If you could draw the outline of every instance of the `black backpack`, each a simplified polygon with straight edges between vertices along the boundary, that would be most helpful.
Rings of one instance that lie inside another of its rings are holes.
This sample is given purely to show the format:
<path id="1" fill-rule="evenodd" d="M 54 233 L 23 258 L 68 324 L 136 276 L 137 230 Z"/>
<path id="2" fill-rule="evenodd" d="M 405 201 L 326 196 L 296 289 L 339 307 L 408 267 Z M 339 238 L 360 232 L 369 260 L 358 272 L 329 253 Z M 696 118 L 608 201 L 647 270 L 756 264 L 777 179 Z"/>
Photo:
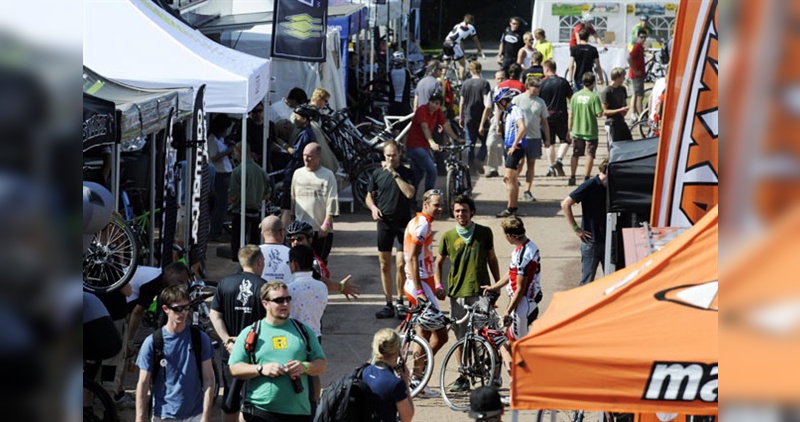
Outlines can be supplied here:
<path id="1" fill-rule="evenodd" d="M 364 364 L 356 369 L 353 373 L 345 375 L 333 381 L 325 390 L 320 399 L 313 422 L 351 422 L 374 421 L 379 420 L 372 402 L 372 393 L 369 387 L 362 379 L 363 369 L 370 364 Z"/>
<path id="2" fill-rule="evenodd" d="M 150 410 L 152 411 L 154 401 L 155 383 L 157 376 L 161 369 L 161 361 L 165 358 L 164 351 L 164 346 L 163 327 L 159 326 L 153 333 L 153 343 L 154 351 L 151 366 L 152 370 L 150 384 L 151 397 Z M 199 377 L 201 386 L 203 382 L 202 359 L 202 341 L 201 332 L 199 328 L 190 325 L 187 329 L 190 329 L 191 337 L 192 353 L 194 357 Z"/>

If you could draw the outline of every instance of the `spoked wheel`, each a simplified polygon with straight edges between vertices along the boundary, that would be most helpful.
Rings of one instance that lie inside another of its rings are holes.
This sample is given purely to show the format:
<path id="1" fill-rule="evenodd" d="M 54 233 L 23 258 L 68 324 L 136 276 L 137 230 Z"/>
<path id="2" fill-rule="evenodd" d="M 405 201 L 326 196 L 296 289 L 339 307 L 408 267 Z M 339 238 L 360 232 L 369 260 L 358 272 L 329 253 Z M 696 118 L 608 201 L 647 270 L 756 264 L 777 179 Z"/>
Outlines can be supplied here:
<path id="1" fill-rule="evenodd" d="M 469 398 L 471 390 L 483 386 L 489 386 L 493 384 L 496 365 L 496 358 L 494 349 L 482 338 L 474 337 L 470 338 L 468 345 L 464 347 L 467 336 L 458 342 L 449 350 L 441 367 L 440 386 L 442 396 L 449 407 L 457 411 L 465 411 L 469 409 Z M 460 361 L 458 351 L 464 349 Z"/>
<path id="2" fill-rule="evenodd" d="M 448 169 L 446 176 L 446 186 L 445 184 L 446 198 L 445 196 L 446 201 L 445 205 L 451 218 L 454 217 L 452 207 L 453 202 L 455 198 L 458 194 L 458 188 L 457 183 L 456 170 L 452 169 Z"/>
<path id="3" fill-rule="evenodd" d="M 116 406 L 114 402 L 105 389 L 96 382 L 91 380 L 84 380 L 83 385 L 83 398 L 84 402 L 83 409 L 83 422 L 119 422 Z"/>
<path id="4" fill-rule="evenodd" d="M 434 363 L 432 350 L 427 342 L 422 338 L 415 336 L 412 341 L 401 344 L 400 352 L 400 356 L 403 361 L 410 378 L 420 379 L 420 383 L 410 390 L 411 397 L 415 397 L 419 392 L 423 390 L 430 380 L 433 370 Z"/>
<path id="5" fill-rule="evenodd" d="M 535 422 L 597 422 L 608 421 L 612 419 L 604 418 L 604 412 L 590 411 L 562 410 L 541 410 L 536 413 Z"/>
<path id="6" fill-rule="evenodd" d="M 351 176 L 352 191 L 354 198 L 363 209 L 370 209 L 366 203 L 366 196 L 368 191 L 369 181 L 373 172 L 381 166 L 380 162 L 370 162 L 359 167 L 357 174 Z"/>
<path id="7" fill-rule="evenodd" d="M 642 139 L 649 138 L 654 136 L 654 132 L 653 128 L 649 119 L 645 119 L 636 122 L 630 129 L 632 136 L 636 139 Z"/>
<path id="8" fill-rule="evenodd" d="M 94 236 L 89 247 L 83 255 L 83 286 L 86 291 L 97 294 L 109 293 L 119 289 L 129 282 L 135 271 L 138 263 L 139 249 L 134 232 L 124 221 L 113 214 L 107 226 Z"/>

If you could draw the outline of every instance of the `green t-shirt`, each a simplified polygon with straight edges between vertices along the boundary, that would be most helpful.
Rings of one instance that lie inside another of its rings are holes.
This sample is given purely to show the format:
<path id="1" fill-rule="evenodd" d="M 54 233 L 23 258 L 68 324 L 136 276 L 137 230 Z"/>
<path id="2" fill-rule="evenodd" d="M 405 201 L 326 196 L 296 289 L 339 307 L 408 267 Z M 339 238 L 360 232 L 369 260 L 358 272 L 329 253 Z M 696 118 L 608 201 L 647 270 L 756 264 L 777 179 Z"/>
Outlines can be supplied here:
<path id="1" fill-rule="evenodd" d="M 438 253 L 444 256 L 449 256 L 451 261 L 451 268 L 447 279 L 449 295 L 453 297 L 463 297 L 478 296 L 482 293 L 479 286 L 490 285 L 490 275 L 488 269 L 488 256 L 493 247 L 493 235 L 490 228 L 473 223 L 475 227 L 471 243 L 467 245 L 454 228 L 444 233 L 440 242 Z"/>
<path id="2" fill-rule="evenodd" d="M 260 324 L 260 332 L 255 351 L 256 363 L 265 364 L 273 362 L 284 364 L 291 360 L 304 361 L 308 362 L 326 357 L 316 336 L 311 328 L 301 323 L 307 334 L 311 348 L 310 356 L 307 356 L 305 343 L 300 333 L 295 329 L 294 324 L 287 320 L 284 324 L 277 326 L 272 326 L 263 319 Z M 289 377 L 285 375 L 273 378 L 264 376 L 250 379 L 244 402 L 251 403 L 262 410 L 291 415 L 311 415 L 311 410 L 308 392 L 309 388 L 307 375 L 302 375 L 301 379 L 304 389 L 304 393 L 295 393 Z M 238 335 L 229 359 L 229 365 L 240 363 L 250 363 L 250 359 L 244 348 L 246 337 L 252 330 L 252 326 L 248 326 Z"/>
<path id="3" fill-rule="evenodd" d="M 592 91 L 585 88 L 574 94 L 570 102 L 570 108 L 573 114 L 571 132 L 571 136 L 587 140 L 597 140 L 599 134 L 598 130 L 597 117 L 603 110 L 599 96 Z"/>

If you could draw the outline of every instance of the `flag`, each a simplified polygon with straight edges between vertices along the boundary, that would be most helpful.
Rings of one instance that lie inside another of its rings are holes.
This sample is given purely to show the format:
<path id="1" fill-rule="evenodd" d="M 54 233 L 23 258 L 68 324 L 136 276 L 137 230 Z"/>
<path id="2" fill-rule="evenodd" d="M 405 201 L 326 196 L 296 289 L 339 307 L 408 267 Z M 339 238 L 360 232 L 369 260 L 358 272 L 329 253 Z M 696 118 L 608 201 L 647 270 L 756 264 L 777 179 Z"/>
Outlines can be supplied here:
<path id="1" fill-rule="evenodd" d="M 324 62 L 326 57 L 326 36 L 328 0 L 275 0 L 274 7 L 274 14 L 271 57 L 310 62 Z"/>

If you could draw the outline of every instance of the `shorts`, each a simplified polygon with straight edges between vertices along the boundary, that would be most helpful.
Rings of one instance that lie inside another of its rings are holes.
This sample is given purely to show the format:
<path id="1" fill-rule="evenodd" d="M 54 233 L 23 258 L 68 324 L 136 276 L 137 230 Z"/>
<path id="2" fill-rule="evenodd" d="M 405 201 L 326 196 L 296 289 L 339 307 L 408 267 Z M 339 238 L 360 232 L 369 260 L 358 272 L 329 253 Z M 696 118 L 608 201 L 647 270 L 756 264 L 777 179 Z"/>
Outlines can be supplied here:
<path id="1" fill-rule="evenodd" d="M 507 155 L 505 162 L 505 168 L 517 170 L 526 153 L 524 149 L 516 148 L 512 155 Z"/>
<path id="2" fill-rule="evenodd" d="M 527 144 L 525 148 L 525 155 L 528 160 L 534 159 L 538 159 L 542 157 L 542 146 L 543 142 L 541 138 L 535 139 L 527 138 Z"/>
<path id="3" fill-rule="evenodd" d="M 590 140 L 583 139 L 579 138 L 573 138 L 573 156 L 578 157 L 584 156 L 584 152 L 585 154 L 592 158 L 596 157 L 596 151 L 598 147 L 598 139 Z"/>
<path id="4" fill-rule="evenodd" d="M 644 78 L 632 78 L 631 80 L 632 82 L 633 92 L 635 96 L 644 96 L 644 90 L 645 92 L 644 83 Z"/>
<path id="5" fill-rule="evenodd" d="M 520 301 L 515 309 L 510 315 L 512 318 L 512 323 L 508 330 L 512 340 L 520 339 L 527 335 L 529 326 L 537 319 L 539 311 L 538 309 L 538 305 L 533 298 L 526 298 L 521 299 Z"/>
<path id="6" fill-rule="evenodd" d="M 155 422 L 200 422 L 202 419 L 202 414 L 200 414 L 195 416 L 187 418 L 176 419 L 172 418 L 168 418 L 162 419 L 161 417 L 155 416 L 152 417 L 152 421 Z"/>
<path id="7" fill-rule="evenodd" d="M 391 252 L 393 247 L 393 241 L 396 241 L 398 246 L 398 250 L 402 252 L 402 246 L 405 228 L 405 224 L 401 225 L 395 222 L 387 222 L 383 220 L 377 221 L 377 246 L 379 252 Z"/>
<path id="8" fill-rule="evenodd" d="M 431 302 L 435 309 L 439 310 L 438 300 L 435 296 L 434 292 L 435 286 L 435 281 L 434 277 L 428 277 L 430 278 L 421 279 L 421 285 L 429 302 Z M 416 298 L 416 289 L 412 280 L 407 278 L 404 284 L 404 290 L 409 303 L 412 307 L 417 305 L 418 302 Z"/>
<path id="9" fill-rule="evenodd" d="M 557 136 L 561 143 L 565 143 L 569 144 L 568 137 L 567 137 L 569 129 L 568 128 L 568 119 L 560 117 L 554 118 L 548 118 L 548 122 L 550 130 L 551 140 L 551 144 L 555 144 Z"/>

